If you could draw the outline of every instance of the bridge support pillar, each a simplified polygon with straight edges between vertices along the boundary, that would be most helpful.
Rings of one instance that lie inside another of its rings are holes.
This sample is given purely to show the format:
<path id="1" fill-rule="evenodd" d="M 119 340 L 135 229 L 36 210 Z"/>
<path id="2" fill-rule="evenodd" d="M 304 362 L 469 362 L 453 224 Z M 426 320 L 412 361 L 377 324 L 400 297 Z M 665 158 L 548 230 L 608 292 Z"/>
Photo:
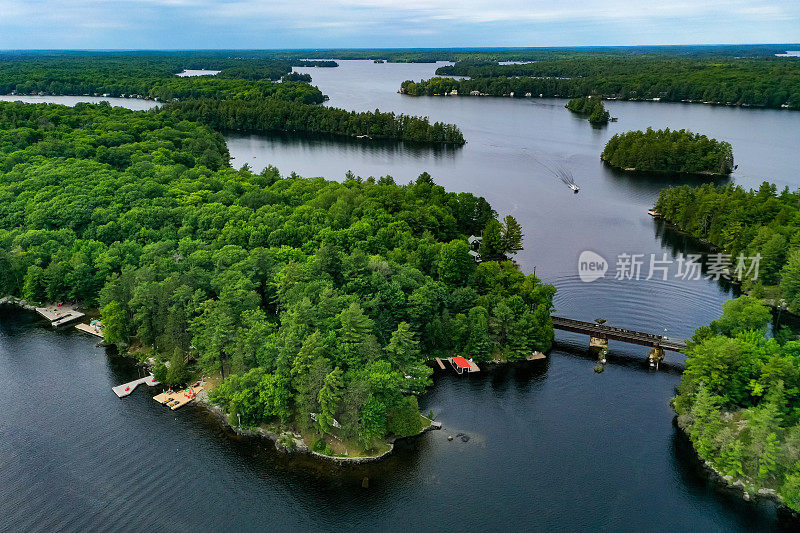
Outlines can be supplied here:
<path id="1" fill-rule="evenodd" d="M 664 349 L 657 345 L 652 348 L 648 357 L 651 367 L 655 367 L 657 371 L 659 363 L 664 360 Z"/>
<path id="2" fill-rule="evenodd" d="M 598 351 L 598 360 L 602 363 L 606 363 L 606 357 L 608 353 L 608 339 L 606 338 L 590 336 L 590 350 Z"/>

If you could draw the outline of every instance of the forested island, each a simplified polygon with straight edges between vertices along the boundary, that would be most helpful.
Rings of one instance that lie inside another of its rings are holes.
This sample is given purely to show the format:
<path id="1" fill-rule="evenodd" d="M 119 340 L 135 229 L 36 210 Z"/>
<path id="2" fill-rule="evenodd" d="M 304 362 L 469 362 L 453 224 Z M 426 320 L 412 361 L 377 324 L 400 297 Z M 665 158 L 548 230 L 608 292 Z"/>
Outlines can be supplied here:
<path id="1" fill-rule="evenodd" d="M 742 285 L 750 294 L 778 305 L 783 301 L 790 311 L 800 313 L 800 221 L 800 191 L 790 192 L 787 187 L 778 193 L 776 186 L 765 182 L 758 190 L 746 190 L 739 186 L 730 185 L 717 187 L 707 184 L 698 187 L 682 186 L 662 190 L 654 208 L 666 220 L 695 237 L 717 246 L 735 258 L 743 254 L 747 257 L 760 256 L 757 280 L 743 275 Z"/>
<path id="2" fill-rule="evenodd" d="M 643 132 L 639 130 L 614 135 L 607 143 L 600 158 L 609 165 L 629 171 L 656 172 L 682 174 L 694 174 L 718 176 L 728 176 L 734 169 L 732 149 L 729 143 L 708 138 L 704 135 L 684 130 L 655 130 L 649 128 Z"/>
<path id="3" fill-rule="evenodd" d="M 574 113 L 587 116 L 589 122 L 593 125 L 600 125 L 607 124 L 610 119 L 610 114 L 606 109 L 601 99 L 589 97 L 580 97 L 569 101 L 565 106 L 569 110 Z"/>
<path id="4" fill-rule="evenodd" d="M 463 134 L 455 125 L 438 122 L 431 124 L 428 119 L 400 114 L 376 112 L 357 112 L 328 107 L 306 105 L 282 98 L 256 99 L 213 99 L 203 98 L 167 104 L 164 110 L 189 120 L 203 122 L 218 130 L 257 133 L 284 132 L 326 134 L 353 138 L 392 139 L 413 142 L 460 146 L 466 143 Z"/>
<path id="5" fill-rule="evenodd" d="M 554 337 L 550 314 L 555 288 L 521 272 L 509 258 L 521 248 L 522 230 L 510 215 L 500 220 L 484 198 L 447 192 L 424 173 L 409 185 L 397 185 L 391 177 L 363 180 L 349 174 L 343 182 L 282 176 L 271 166 L 259 174 L 230 168 L 224 138 L 208 126 L 189 121 L 173 110 L 134 111 L 102 105 L 79 104 L 72 108 L 49 104 L 0 103 L 0 293 L 35 302 L 76 301 L 101 310 L 105 341 L 153 363 L 156 375 L 167 383 L 187 382 L 200 375 L 221 375 L 223 382 L 210 392 L 210 399 L 245 427 L 268 425 L 299 430 L 316 451 L 339 453 L 331 444 L 346 441 L 351 454 L 381 451 L 386 437 L 412 435 L 424 425 L 415 399 L 430 383 L 431 369 L 424 362 L 436 355 L 462 354 L 480 361 L 522 359 L 533 350 L 547 351 Z M 466 237 L 483 233 L 480 264 L 472 257 Z"/>
<path id="6" fill-rule="evenodd" d="M 687 351 L 688 360 L 676 395 L 672 402 L 677 413 L 679 426 L 686 431 L 699 456 L 730 483 L 739 483 L 748 494 L 776 494 L 793 510 L 800 511 L 800 408 L 800 342 L 784 334 L 768 339 L 766 334 L 772 318 L 769 309 L 753 297 L 744 296 L 724 303 L 722 317 L 697 330 Z"/>
<path id="7" fill-rule="evenodd" d="M 564 52 L 521 64 L 502 64 L 482 59 L 464 59 L 451 66 L 438 67 L 436 73 L 439 77 L 417 82 L 409 80 L 402 83 L 401 92 L 413 96 L 450 94 L 525 97 L 535 96 L 573 98 L 587 96 L 625 100 L 649 100 L 679 102 L 694 102 L 775 108 L 800 109 L 800 59 L 768 57 L 712 57 L 658 53 Z M 451 76 L 468 76 L 470 79 L 455 79 Z"/>
<path id="8" fill-rule="evenodd" d="M 24 94 L 35 93 L 147 98 L 167 102 L 167 112 L 194 121 L 202 121 L 220 130 L 265 133 L 321 134 L 363 139 L 381 139 L 440 145 L 462 146 L 465 142 L 462 132 L 453 124 L 431 123 L 427 118 L 376 112 L 351 112 L 320 105 L 325 99 L 321 91 L 310 84 L 311 75 L 292 72 L 293 65 L 335 67 L 338 63 L 328 60 L 300 60 L 253 58 L 222 58 L 215 54 L 187 53 L 123 54 L 63 54 L 54 56 L 30 54 L 0 56 L 0 93 Z M 188 67 L 221 68 L 215 76 L 179 77 L 174 74 Z"/>

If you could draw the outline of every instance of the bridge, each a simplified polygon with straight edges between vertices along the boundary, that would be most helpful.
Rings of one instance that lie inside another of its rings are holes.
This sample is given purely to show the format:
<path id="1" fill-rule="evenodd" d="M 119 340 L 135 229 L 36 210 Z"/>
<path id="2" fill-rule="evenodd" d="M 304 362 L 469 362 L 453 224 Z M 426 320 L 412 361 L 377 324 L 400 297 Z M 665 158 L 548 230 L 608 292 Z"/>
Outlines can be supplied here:
<path id="1" fill-rule="evenodd" d="M 649 359 L 655 363 L 663 360 L 665 350 L 679 352 L 685 351 L 686 346 L 684 342 L 653 334 L 609 326 L 592 322 L 587 322 L 556 316 L 551 316 L 554 329 L 590 335 L 590 346 L 607 350 L 609 340 L 619 341 L 651 348 Z"/>

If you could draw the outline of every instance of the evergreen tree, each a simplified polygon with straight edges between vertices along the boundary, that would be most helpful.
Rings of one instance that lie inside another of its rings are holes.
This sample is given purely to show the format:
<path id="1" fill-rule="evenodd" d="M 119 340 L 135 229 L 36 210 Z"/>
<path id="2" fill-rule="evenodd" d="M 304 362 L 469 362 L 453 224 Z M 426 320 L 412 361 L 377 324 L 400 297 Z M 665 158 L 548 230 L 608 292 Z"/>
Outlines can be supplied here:
<path id="1" fill-rule="evenodd" d="M 504 219 L 502 227 L 502 233 L 503 251 L 505 255 L 513 255 L 522 250 L 523 249 L 522 245 L 523 235 L 521 226 L 513 216 L 507 215 Z"/>
<path id="2" fill-rule="evenodd" d="M 476 306 L 469 311 L 469 337 L 468 342 L 465 348 L 466 356 L 480 360 L 488 360 L 491 358 L 492 346 L 489 336 L 489 326 L 488 313 L 484 307 L 480 306 Z"/>
<path id="3" fill-rule="evenodd" d="M 405 322 L 400 322 L 396 330 L 392 333 L 390 341 L 384 349 L 388 360 L 393 366 L 402 368 L 410 364 L 417 358 L 419 351 L 419 344 L 410 328 L 409 324 Z"/>
<path id="4" fill-rule="evenodd" d="M 500 260 L 505 259 L 504 251 L 505 247 L 502 234 L 502 228 L 500 223 L 495 219 L 491 219 L 486 225 L 483 231 L 482 236 L 481 244 L 479 252 L 484 261 Z"/>
<path id="5" fill-rule="evenodd" d="M 475 270 L 475 261 L 469 253 L 469 246 L 464 240 L 454 240 L 442 245 L 439 254 L 438 271 L 440 280 L 451 285 L 458 286 L 463 286 L 467 284 L 470 274 Z"/>
<path id="6" fill-rule="evenodd" d="M 174 386 L 186 383 L 189 379 L 189 374 L 186 363 L 184 354 L 177 348 L 173 353 L 170 359 L 170 364 L 167 370 L 165 380 L 166 384 Z"/>
<path id="7" fill-rule="evenodd" d="M 329 433 L 334 426 L 334 416 L 337 410 L 343 394 L 343 372 L 337 367 L 325 377 L 323 386 L 318 395 L 318 401 L 320 409 L 316 416 L 317 427 L 320 433 Z"/>

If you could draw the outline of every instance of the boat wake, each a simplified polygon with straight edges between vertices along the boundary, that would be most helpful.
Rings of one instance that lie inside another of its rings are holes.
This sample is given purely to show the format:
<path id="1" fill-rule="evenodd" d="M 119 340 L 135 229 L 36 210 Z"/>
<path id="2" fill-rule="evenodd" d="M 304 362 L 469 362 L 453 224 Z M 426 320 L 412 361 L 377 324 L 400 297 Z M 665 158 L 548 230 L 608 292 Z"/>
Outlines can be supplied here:
<path id="1" fill-rule="evenodd" d="M 553 176 L 561 181 L 571 189 L 575 193 L 579 192 L 580 188 L 576 183 L 573 174 L 568 168 L 558 165 L 552 167 L 535 158 L 534 159 L 537 163 L 548 171 Z"/>

